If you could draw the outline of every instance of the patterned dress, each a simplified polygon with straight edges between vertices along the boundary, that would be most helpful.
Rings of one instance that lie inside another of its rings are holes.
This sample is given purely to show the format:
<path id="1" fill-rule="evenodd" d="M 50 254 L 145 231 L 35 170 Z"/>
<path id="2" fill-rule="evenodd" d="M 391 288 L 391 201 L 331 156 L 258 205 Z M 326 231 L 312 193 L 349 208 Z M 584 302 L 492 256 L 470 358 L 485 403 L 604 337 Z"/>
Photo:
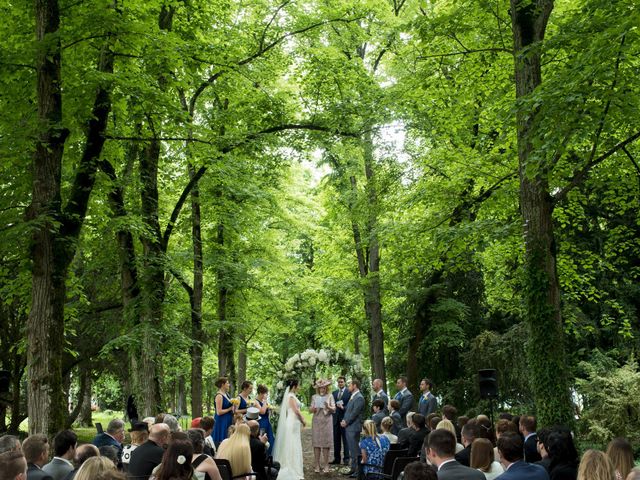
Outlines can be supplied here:
<path id="1" fill-rule="evenodd" d="M 384 458 L 390 447 L 390 441 L 385 435 L 376 437 L 378 441 L 374 438 L 367 436 L 359 444 L 361 450 L 365 450 L 366 454 L 366 466 L 362 467 L 365 474 L 371 472 L 382 472 L 384 462 Z"/>
<path id="2" fill-rule="evenodd" d="M 320 409 L 313 414 L 312 423 L 312 446 L 316 448 L 331 448 L 333 445 L 333 413 L 328 407 L 335 411 L 335 403 L 332 395 L 328 394 L 321 396 L 316 394 L 312 396 L 311 404 L 316 406 L 323 405 Z"/>

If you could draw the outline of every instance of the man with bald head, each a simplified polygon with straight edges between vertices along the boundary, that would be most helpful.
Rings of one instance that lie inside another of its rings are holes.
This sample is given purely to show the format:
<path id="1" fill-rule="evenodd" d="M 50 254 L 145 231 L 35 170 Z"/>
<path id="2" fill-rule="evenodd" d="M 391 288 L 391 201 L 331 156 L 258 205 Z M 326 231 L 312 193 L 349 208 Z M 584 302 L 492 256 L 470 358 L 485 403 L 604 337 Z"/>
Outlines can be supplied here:
<path id="1" fill-rule="evenodd" d="M 166 447 L 169 442 L 170 434 L 170 430 L 168 425 L 163 423 L 155 424 L 150 427 L 148 440 L 131 452 L 131 457 L 128 469 L 128 475 L 137 479 L 148 478 L 156 466 L 160 464 Z"/>
<path id="2" fill-rule="evenodd" d="M 382 379 L 374 379 L 372 382 L 372 386 L 373 394 L 372 401 L 378 400 L 382 400 L 384 403 L 384 407 L 382 410 L 385 416 L 389 414 L 388 406 L 389 398 L 387 394 L 383 389 L 384 385 Z"/>

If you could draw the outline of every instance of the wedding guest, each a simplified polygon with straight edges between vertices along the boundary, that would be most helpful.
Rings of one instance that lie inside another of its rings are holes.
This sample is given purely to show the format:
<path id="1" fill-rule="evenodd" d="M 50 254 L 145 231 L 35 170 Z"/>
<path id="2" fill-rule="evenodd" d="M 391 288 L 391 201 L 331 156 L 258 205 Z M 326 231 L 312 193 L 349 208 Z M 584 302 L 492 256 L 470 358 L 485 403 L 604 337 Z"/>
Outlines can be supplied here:
<path id="1" fill-rule="evenodd" d="M 372 382 L 372 386 L 373 394 L 372 401 L 378 400 L 382 400 L 384 405 L 382 410 L 386 416 L 389 412 L 388 408 L 389 398 L 387 394 L 383 388 L 384 385 L 382 379 L 374 379 Z"/>
<path id="2" fill-rule="evenodd" d="M 233 421 L 234 406 L 228 396 L 228 393 L 230 386 L 229 380 L 225 377 L 220 377 L 216 382 L 217 389 L 219 389 L 215 396 L 215 407 L 214 428 L 211 436 L 217 448 L 222 441 L 227 438 L 228 430 Z"/>
<path id="3" fill-rule="evenodd" d="M 381 430 L 381 426 L 380 425 L 383 418 L 385 418 L 385 414 L 383 410 L 384 408 L 384 403 L 381 399 L 377 399 L 372 402 L 372 406 L 373 414 L 371 419 L 376 425 L 377 430 L 380 434 Z"/>
<path id="4" fill-rule="evenodd" d="M 241 390 L 237 398 L 239 402 L 235 412 L 242 415 L 246 414 L 246 410 L 250 405 L 250 401 L 249 397 L 253 389 L 253 384 L 249 381 L 244 381 L 241 385 Z"/>
<path id="5" fill-rule="evenodd" d="M 436 480 L 438 479 L 436 471 L 430 466 L 423 462 L 419 461 L 415 461 L 407 465 L 404 470 L 404 480 Z"/>
<path id="6" fill-rule="evenodd" d="M 616 480 L 625 480 L 631 471 L 635 464 L 633 447 L 631 445 L 625 438 L 620 437 L 614 439 L 608 444 L 606 452 L 614 467 L 615 471 Z"/>
<path id="7" fill-rule="evenodd" d="M 428 437 L 428 442 L 426 450 L 426 456 L 429 462 L 438 468 L 437 480 L 485 480 L 483 473 L 460 464 L 454 457 L 456 440 L 455 435 L 446 430 L 441 430 L 435 429 Z"/>
<path id="8" fill-rule="evenodd" d="M 221 480 L 220 472 L 214 460 L 208 455 L 204 453 L 205 441 L 205 433 L 203 429 L 197 428 L 195 429 L 189 429 L 187 432 L 188 437 L 192 444 L 194 453 L 191 459 L 191 464 L 196 473 L 204 473 L 202 480 Z"/>
<path id="9" fill-rule="evenodd" d="M 513 433 L 504 433 L 497 442 L 501 457 L 501 462 L 506 471 L 500 476 L 500 480 L 549 480 L 549 476 L 545 469 L 538 465 L 527 463 L 524 460 L 523 440 L 519 434 Z"/>
<path id="10" fill-rule="evenodd" d="M 384 462 L 384 458 L 390 447 L 390 443 L 387 437 L 378 435 L 375 424 L 372 420 L 365 420 L 362 431 L 364 438 L 360 441 L 359 446 L 361 453 L 363 467 L 361 471 L 365 474 L 372 472 L 381 473 Z"/>
<path id="11" fill-rule="evenodd" d="M 501 435 L 508 432 L 515 433 L 519 433 L 517 425 L 511 421 L 506 419 L 500 419 L 496 425 L 496 439 L 499 439 Z M 494 449 L 494 456 L 496 461 L 500 462 L 500 456 L 496 445 Z"/>
<path id="12" fill-rule="evenodd" d="M 329 464 L 339 464 L 343 463 L 350 464 L 349 448 L 347 442 L 345 429 L 341 424 L 351 395 L 346 386 L 346 381 L 345 377 L 341 376 L 337 378 L 338 389 L 332 392 L 336 406 L 336 411 L 333 417 L 333 429 L 334 439 L 333 443 L 334 451 L 334 460 Z M 340 456 L 342 450 L 343 452 L 342 463 Z"/>
<path id="13" fill-rule="evenodd" d="M 177 419 L 175 416 L 169 414 L 165 414 L 162 423 L 168 425 L 171 432 L 177 432 L 182 431 Z"/>
<path id="14" fill-rule="evenodd" d="M 329 452 L 332 444 L 333 436 L 333 415 L 337 409 L 332 395 L 328 394 L 328 386 L 332 383 L 330 380 L 318 379 L 315 385 L 316 393 L 312 396 L 309 410 L 313 414 L 312 425 L 312 445 L 314 450 L 315 466 L 314 471 L 319 474 L 321 470 L 325 473 L 329 473 Z M 323 461 L 321 465 L 321 453 Z"/>
<path id="15" fill-rule="evenodd" d="M 77 447 L 73 462 L 74 466 L 74 470 L 67 474 L 64 480 L 74 480 L 75 476 L 81 467 L 89 458 L 96 457 L 100 456 L 98 448 L 91 444 L 83 444 Z"/>
<path id="16" fill-rule="evenodd" d="M 235 476 L 251 472 L 250 428 L 245 424 L 238 424 L 233 435 L 220 444 L 216 457 L 217 458 L 228 460 L 231 466 L 233 476 Z"/>
<path id="17" fill-rule="evenodd" d="M 418 405 L 418 413 L 419 413 L 426 417 L 431 413 L 434 413 L 437 409 L 437 399 L 431 392 L 433 385 L 430 379 L 425 378 L 421 380 L 419 388 L 420 388 L 421 394 Z"/>
<path id="18" fill-rule="evenodd" d="M 0 437 L 0 454 L 12 451 L 18 451 L 18 452 L 22 451 L 21 446 L 19 438 L 13 435 L 4 435 Z"/>
<path id="19" fill-rule="evenodd" d="M 117 465 L 121 464 L 121 460 L 123 448 L 122 443 L 125 439 L 124 422 L 119 419 L 114 419 L 109 422 L 106 431 L 97 435 L 91 442 L 98 448 L 109 445 L 114 447 L 117 452 Z"/>
<path id="20" fill-rule="evenodd" d="M 115 471 L 116 467 L 110 458 L 99 457 L 92 457 L 86 460 L 75 475 L 74 480 L 94 480 L 103 473 L 109 471 Z"/>
<path id="21" fill-rule="evenodd" d="M 504 469 L 494 458 L 493 445 L 487 438 L 478 438 L 473 441 L 471 450 L 470 463 L 470 467 L 481 471 L 487 480 L 492 480 L 504 473 Z"/>
<path id="22" fill-rule="evenodd" d="M 399 412 L 400 404 L 401 403 L 397 400 L 394 399 L 389 401 L 389 407 L 390 411 L 389 416 L 393 421 L 393 427 L 391 431 L 394 435 L 398 435 L 399 431 L 403 428 L 402 425 L 402 419 Z"/>
<path id="23" fill-rule="evenodd" d="M 264 433 L 260 436 L 260 427 L 258 421 L 254 420 L 250 420 L 246 422 L 250 429 L 250 440 L 251 462 L 252 470 L 256 475 L 256 480 L 268 480 L 270 475 L 277 476 L 277 471 L 268 471 L 269 467 L 267 466 L 268 458 L 266 447 L 267 439 L 267 435 Z"/>
<path id="24" fill-rule="evenodd" d="M 77 436 L 72 430 L 64 430 L 55 435 L 53 444 L 54 448 L 54 458 L 41 469 L 53 478 L 53 480 L 62 480 L 74 469 L 72 462 L 75 455 L 77 444 Z"/>
<path id="25" fill-rule="evenodd" d="M 391 417 L 386 416 L 381 422 L 382 435 L 386 436 L 389 440 L 391 444 L 397 444 L 398 440 L 397 436 L 391 433 L 394 423 Z"/>
<path id="26" fill-rule="evenodd" d="M 437 424 L 435 429 L 444 429 L 450 431 L 455 437 L 456 433 L 455 428 L 451 421 L 447 419 L 443 419 Z M 455 453 L 457 453 L 463 450 L 464 446 L 456 441 L 456 449 Z"/>
<path id="27" fill-rule="evenodd" d="M 206 417 L 198 417 L 192 420 L 191 424 L 191 428 L 198 428 L 204 430 L 205 442 L 203 453 L 212 457 L 215 455 L 215 446 L 211 437 L 211 434 L 213 430 L 214 422 L 213 417 L 208 416 Z"/>
<path id="28" fill-rule="evenodd" d="M 551 430 L 546 428 L 538 430 L 537 435 L 538 438 L 537 443 L 537 450 L 541 457 L 540 461 L 536 462 L 536 464 L 543 466 L 548 472 L 550 467 L 551 461 L 547 448 L 548 444 L 548 438 L 551 433 Z"/>
<path id="29" fill-rule="evenodd" d="M 402 425 L 406 428 L 406 417 L 409 412 L 413 407 L 414 400 L 413 395 L 407 387 L 407 377 L 399 377 L 396 382 L 396 386 L 398 391 L 394 398 L 400 402 L 400 407 L 398 411 L 402 419 Z"/>
<path id="30" fill-rule="evenodd" d="M 629 474 L 626 479 L 627 480 L 640 480 L 640 467 L 634 467 Z"/>
<path id="31" fill-rule="evenodd" d="M 100 457 L 106 458 L 113 462 L 114 466 L 118 467 L 119 464 L 118 459 L 118 452 L 114 446 L 108 445 L 104 445 L 99 447 Z"/>
<path id="32" fill-rule="evenodd" d="M 470 466 L 470 457 L 472 444 L 475 439 L 478 438 L 477 430 L 477 426 L 475 420 L 471 420 L 463 428 L 461 433 L 463 449 L 455 455 L 456 460 L 462 464 L 466 466 Z"/>
<path id="33" fill-rule="evenodd" d="M 149 436 L 147 441 L 138 447 L 132 452 L 127 474 L 135 478 L 148 478 L 151 474 L 155 467 L 161 463 L 165 450 L 165 446 L 169 443 L 170 435 L 170 431 L 168 425 L 161 423 L 151 425 Z"/>
<path id="34" fill-rule="evenodd" d="M 442 409 L 442 417 L 447 419 L 453 423 L 456 430 L 456 437 L 458 442 L 462 444 L 461 434 L 461 430 L 463 426 L 466 422 L 462 423 L 457 421 L 457 410 L 455 406 L 449 405 L 444 405 Z"/>
<path id="35" fill-rule="evenodd" d="M 268 455 L 271 455 L 275 441 L 272 426 L 270 422 L 270 409 L 268 403 L 268 388 L 264 385 L 258 385 L 257 390 L 257 396 L 255 402 L 256 407 L 259 408 L 260 419 L 258 421 L 261 432 L 267 435 L 268 443 Z"/>
<path id="36" fill-rule="evenodd" d="M 49 446 L 47 436 L 40 434 L 33 434 L 26 438 L 22 445 L 22 450 L 28 465 L 27 472 L 27 480 L 52 480 L 52 477 L 46 473 L 42 471 L 42 467 L 47 463 L 49 451 Z"/>
<path id="37" fill-rule="evenodd" d="M 490 420 L 486 415 L 479 415 L 476 417 L 476 421 L 478 436 L 478 438 L 485 438 L 489 439 L 492 444 L 495 444 L 496 438 L 494 430 Z"/>
<path id="38" fill-rule="evenodd" d="M 401 429 L 398 433 L 398 444 L 400 444 L 403 449 L 409 449 L 409 440 L 413 432 L 413 424 L 412 419 L 415 412 L 410 412 L 407 414 L 406 421 L 407 427 Z"/>
<path id="39" fill-rule="evenodd" d="M 2 472 L 2 478 L 8 480 L 24 480 L 27 476 L 27 463 L 25 458 L 21 451 L 13 450 L 0 453 L 0 472 Z"/>
<path id="40" fill-rule="evenodd" d="M 548 452 L 551 459 L 548 472 L 551 480 L 575 480 L 577 476 L 579 457 L 571 433 L 568 429 L 559 429 L 551 432 L 547 440 Z"/>
<path id="41" fill-rule="evenodd" d="M 536 419 L 534 416 L 528 416 L 526 415 L 519 418 L 519 428 L 520 432 L 524 438 L 524 458 L 527 463 L 534 463 L 540 461 L 541 458 L 537 451 Z"/>
<path id="42" fill-rule="evenodd" d="M 191 442 L 187 439 L 173 439 L 163 456 L 162 461 L 154 470 L 153 474 L 151 475 L 150 480 L 195 480 L 194 470 L 191 463 L 193 455 L 193 447 Z"/>
<path id="43" fill-rule="evenodd" d="M 577 475 L 577 480 L 615 480 L 615 470 L 613 464 L 605 453 L 595 450 L 590 449 L 585 452 L 581 460 Z"/>
<path id="44" fill-rule="evenodd" d="M 424 416 L 416 412 L 411 418 L 412 428 L 413 430 L 409 438 L 407 456 L 419 456 L 425 438 L 429 433 L 429 429 L 426 428 Z"/>
<path id="45" fill-rule="evenodd" d="M 126 473 L 128 469 L 132 453 L 136 448 L 146 442 L 148 439 L 149 432 L 147 423 L 143 422 L 134 422 L 131 429 L 129 431 L 131 442 L 130 444 L 123 447 L 122 464 L 123 469 Z"/>
<path id="46" fill-rule="evenodd" d="M 429 430 L 433 430 L 437 429 L 437 425 L 442 421 L 441 417 L 440 417 L 436 415 L 431 415 L 428 421 L 427 426 Z"/>

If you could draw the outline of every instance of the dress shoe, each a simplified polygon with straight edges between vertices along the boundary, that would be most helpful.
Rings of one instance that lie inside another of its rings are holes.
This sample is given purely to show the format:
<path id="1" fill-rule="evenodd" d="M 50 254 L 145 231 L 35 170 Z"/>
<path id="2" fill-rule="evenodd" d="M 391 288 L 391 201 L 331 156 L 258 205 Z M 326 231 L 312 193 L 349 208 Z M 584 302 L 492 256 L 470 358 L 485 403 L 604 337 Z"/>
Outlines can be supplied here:
<path id="1" fill-rule="evenodd" d="M 338 459 L 334 459 L 334 460 L 328 463 L 331 465 L 340 465 L 341 463 L 342 462 Z"/>
<path id="2" fill-rule="evenodd" d="M 350 458 L 347 458 L 343 459 L 343 460 L 342 464 L 346 465 L 350 465 Z"/>

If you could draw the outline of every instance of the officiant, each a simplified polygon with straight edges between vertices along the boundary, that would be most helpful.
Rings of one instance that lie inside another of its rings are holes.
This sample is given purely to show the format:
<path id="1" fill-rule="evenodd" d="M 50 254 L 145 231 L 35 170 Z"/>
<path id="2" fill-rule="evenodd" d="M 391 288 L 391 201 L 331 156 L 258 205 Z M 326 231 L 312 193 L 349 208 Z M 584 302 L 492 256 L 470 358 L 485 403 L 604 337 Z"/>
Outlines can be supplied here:
<path id="1" fill-rule="evenodd" d="M 336 410 L 336 405 L 333 396 L 329 394 L 328 387 L 332 383 L 330 380 L 320 379 L 315 383 L 316 394 L 312 396 L 310 406 L 310 411 L 313 415 L 312 424 L 312 444 L 314 449 L 315 465 L 315 473 L 329 473 L 329 467 L 328 460 L 333 438 L 333 415 Z M 321 461 L 321 453 L 322 455 L 322 464 Z"/>

